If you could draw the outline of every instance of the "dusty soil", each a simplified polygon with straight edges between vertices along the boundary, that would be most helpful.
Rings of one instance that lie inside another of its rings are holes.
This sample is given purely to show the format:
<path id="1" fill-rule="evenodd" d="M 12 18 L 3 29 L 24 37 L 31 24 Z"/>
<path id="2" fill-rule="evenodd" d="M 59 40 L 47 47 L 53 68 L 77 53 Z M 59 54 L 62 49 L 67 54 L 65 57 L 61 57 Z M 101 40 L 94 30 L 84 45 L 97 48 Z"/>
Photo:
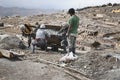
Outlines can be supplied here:
<path id="1" fill-rule="evenodd" d="M 80 11 L 77 12 L 77 14 L 80 18 L 79 32 L 84 31 L 82 34 L 78 35 L 77 40 L 76 47 L 77 45 L 77 51 L 78 59 L 75 61 L 67 64 L 67 66 L 72 68 L 87 76 L 91 79 L 96 80 L 119 80 L 120 72 L 120 49 L 120 22 L 119 24 L 120 17 L 120 13 L 114 13 L 110 12 L 114 9 L 118 9 L 120 7 L 118 6 L 111 7 L 107 6 L 105 7 L 97 7 L 84 9 Z M 40 63 L 39 59 L 44 59 L 51 62 L 59 64 L 59 59 L 66 54 L 64 54 L 60 52 L 54 52 L 50 50 L 48 52 L 42 51 L 38 48 L 34 54 L 31 53 L 31 49 L 22 50 L 20 49 L 16 49 L 25 52 L 25 56 L 19 59 L 23 60 L 21 61 L 12 61 L 5 59 L 0 59 L 0 80 L 19 80 L 17 79 L 24 80 L 70 80 L 74 80 L 74 78 L 64 73 L 63 69 L 58 69 L 52 66 L 42 63 Z M 36 22 L 48 24 L 56 25 L 60 25 L 63 23 L 67 22 L 67 21 L 69 17 L 67 14 L 63 13 L 58 13 L 54 14 L 44 15 L 45 14 L 40 15 L 21 17 L 14 17 L 1 19 L 0 21 L 6 24 L 5 27 L 7 28 L 0 28 L 0 34 L 8 34 L 13 35 L 20 34 L 19 25 L 28 22 L 34 25 L 35 25 Z M 99 42 L 101 45 L 97 48 L 90 45 L 95 41 Z M 93 33 L 97 30 L 98 34 Z"/>
<path id="2" fill-rule="evenodd" d="M 0 65 L 1 63 L 0 68 L 0 80 L 57 80 L 55 79 L 60 80 L 76 80 L 70 76 L 66 74 L 61 70 L 55 68 L 55 67 L 48 65 L 45 64 L 32 62 L 28 60 L 20 61 L 12 61 L 5 59 L 0 59 Z"/>

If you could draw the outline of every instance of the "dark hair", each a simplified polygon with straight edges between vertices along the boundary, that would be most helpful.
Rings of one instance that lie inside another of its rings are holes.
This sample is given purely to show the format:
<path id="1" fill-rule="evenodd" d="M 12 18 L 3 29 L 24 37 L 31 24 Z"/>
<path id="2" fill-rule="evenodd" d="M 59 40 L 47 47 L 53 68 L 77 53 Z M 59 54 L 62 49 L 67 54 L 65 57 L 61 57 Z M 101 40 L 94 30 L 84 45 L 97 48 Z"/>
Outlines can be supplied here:
<path id="1" fill-rule="evenodd" d="M 25 24 L 23 25 L 27 26 L 29 25 Z"/>
<path id="2" fill-rule="evenodd" d="M 74 8 L 70 8 L 68 11 L 69 14 L 75 14 L 75 12 Z"/>

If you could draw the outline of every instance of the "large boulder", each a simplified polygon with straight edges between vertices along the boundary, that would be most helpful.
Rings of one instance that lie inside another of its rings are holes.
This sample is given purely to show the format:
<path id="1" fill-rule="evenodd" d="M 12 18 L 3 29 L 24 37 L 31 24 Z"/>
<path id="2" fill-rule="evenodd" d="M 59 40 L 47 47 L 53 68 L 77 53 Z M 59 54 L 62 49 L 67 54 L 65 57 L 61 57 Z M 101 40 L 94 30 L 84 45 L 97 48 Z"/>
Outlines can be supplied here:
<path id="1" fill-rule="evenodd" d="M 19 45 L 21 41 L 17 36 L 10 35 L 4 34 L 5 35 L 0 35 L 0 48 L 9 49 L 15 48 L 19 48 Z"/>

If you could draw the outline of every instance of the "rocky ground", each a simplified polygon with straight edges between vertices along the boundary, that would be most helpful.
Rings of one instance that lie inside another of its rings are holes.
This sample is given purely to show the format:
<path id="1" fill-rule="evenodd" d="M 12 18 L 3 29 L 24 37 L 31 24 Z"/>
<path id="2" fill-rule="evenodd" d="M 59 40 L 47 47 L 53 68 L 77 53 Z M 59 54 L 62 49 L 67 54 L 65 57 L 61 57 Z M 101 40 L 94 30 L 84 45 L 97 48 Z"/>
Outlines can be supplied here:
<path id="1" fill-rule="evenodd" d="M 119 10 L 120 6 L 119 5 L 117 6 L 96 7 L 95 7 L 84 9 L 77 12 L 77 14 L 80 18 L 79 33 L 83 31 L 85 31 L 84 32 L 78 35 L 76 44 L 77 48 L 77 52 L 78 58 L 75 62 L 68 63 L 66 67 L 69 67 L 76 70 L 89 78 L 95 80 L 119 80 L 120 72 L 120 54 L 119 50 L 120 46 L 120 27 L 120 12 L 112 12 L 114 9 Z M 11 44 L 3 41 L 7 39 L 2 40 L 2 38 L 0 38 L 0 47 L 4 49 L 12 49 L 22 51 L 25 53 L 25 56 L 21 58 L 20 57 L 21 61 L 11 61 L 1 58 L 0 61 L 0 80 L 19 80 L 17 79 L 24 80 L 56 80 L 54 79 L 61 80 L 74 80 L 74 78 L 69 75 L 66 74 L 63 69 L 59 69 L 50 65 L 41 62 L 39 59 L 43 59 L 47 61 L 49 61 L 56 64 L 59 64 L 59 59 L 66 54 L 64 54 L 60 52 L 54 52 L 50 50 L 47 52 L 37 49 L 36 53 L 32 54 L 30 49 L 28 49 L 22 50 L 14 46 L 17 46 L 17 44 L 13 46 L 15 47 L 8 46 Z M 5 17 L 1 18 L 0 22 L 1 22 L 5 23 L 4 27 L 0 27 L 0 33 L 1 35 L 8 34 L 13 36 L 20 35 L 19 25 L 25 23 L 30 23 L 34 25 L 37 21 L 40 24 L 44 23 L 45 24 L 60 25 L 66 22 L 69 18 L 69 17 L 65 12 L 61 12 L 59 13 L 51 14 L 47 15 L 45 14 L 30 16 L 22 17 L 18 16 L 14 17 Z M 99 47 L 96 43 L 94 46 L 95 41 L 96 42 L 101 43 Z"/>

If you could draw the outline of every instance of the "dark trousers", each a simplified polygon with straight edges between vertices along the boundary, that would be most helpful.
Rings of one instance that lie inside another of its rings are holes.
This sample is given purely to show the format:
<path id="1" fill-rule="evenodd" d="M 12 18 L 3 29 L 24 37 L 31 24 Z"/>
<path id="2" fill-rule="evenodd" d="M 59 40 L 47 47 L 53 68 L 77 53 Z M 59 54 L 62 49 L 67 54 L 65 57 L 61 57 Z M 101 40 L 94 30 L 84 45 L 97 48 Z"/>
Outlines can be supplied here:
<path id="1" fill-rule="evenodd" d="M 28 49 L 30 47 L 31 43 L 31 39 L 32 37 L 30 33 L 28 36 Z"/>
<path id="2" fill-rule="evenodd" d="M 34 54 L 35 50 L 35 46 L 39 47 L 43 50 L 47 50 L 47 41 L 44 39 L 39 39 L 41 40 L 36 40 L 33 42 L 32 43 L 32 51 Z"/>
<path id="3" fill-rule="evenodd" d="M 67 52 L 67 48 L 68 44 L 67 37 L 66 36 L 62 38 L 61 45 L 63 47 L 65 54 Z"/>
<path id="4" fill-rule="evenodd" d="M 68 44 L 69 52 L 73 52 L 75 55 L 75 47 L 76 37 L 74 36 L 69 36 L 68 39 Z"/>
<path id="5" fill-rule="evenodd" d="M 28 49 L 30 47 L 31 43 L 31 38 L 35 38 L 35 34 L 34 33 L 28 34 L 21 33 L 23 34 L 21 35 L 28 38 L 27 44 L 28 42 Z"/>

